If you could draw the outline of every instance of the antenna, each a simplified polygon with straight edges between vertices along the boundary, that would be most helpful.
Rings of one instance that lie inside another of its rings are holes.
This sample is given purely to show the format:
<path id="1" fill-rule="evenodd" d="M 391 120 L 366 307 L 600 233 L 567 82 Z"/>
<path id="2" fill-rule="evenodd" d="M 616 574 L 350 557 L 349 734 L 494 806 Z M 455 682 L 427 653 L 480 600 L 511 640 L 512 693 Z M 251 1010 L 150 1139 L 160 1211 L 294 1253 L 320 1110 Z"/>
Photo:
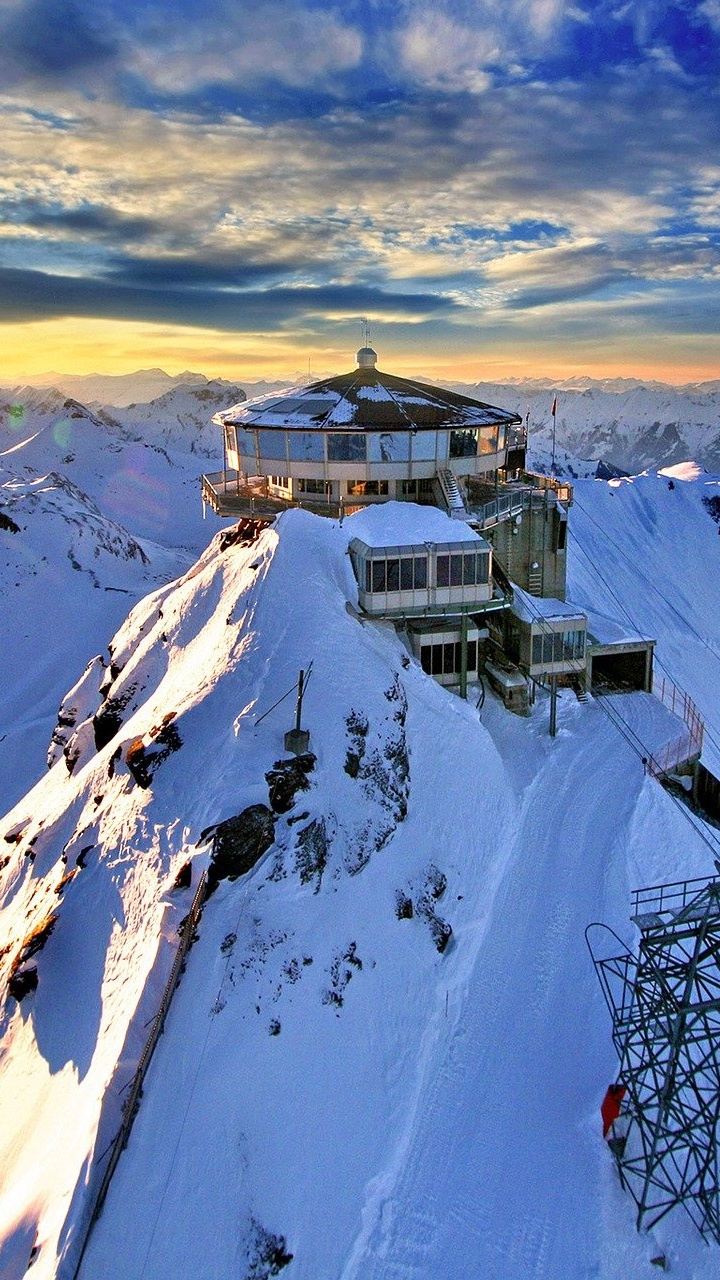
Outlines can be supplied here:
<path id="1" fill-rule="evenodd" d="M 366 317 L 362 317 L 361 319 L 363 342 L 363 347 L 370 347 L 371 345 L 370 320 Z"/>

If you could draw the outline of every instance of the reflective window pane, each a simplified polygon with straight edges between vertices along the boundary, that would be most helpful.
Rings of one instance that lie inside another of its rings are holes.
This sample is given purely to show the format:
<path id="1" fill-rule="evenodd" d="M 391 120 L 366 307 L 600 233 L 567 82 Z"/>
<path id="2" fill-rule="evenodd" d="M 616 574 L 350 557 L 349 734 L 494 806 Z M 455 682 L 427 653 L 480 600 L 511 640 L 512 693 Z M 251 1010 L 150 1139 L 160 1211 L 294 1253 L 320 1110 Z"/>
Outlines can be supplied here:
<path id="1" fill-rule="evenodd" d="M 413 590 L 413 562 L 412 558 L 405 557 L 401 559 L 400 585 L 402 590 Z"/>
<path id="2" fill-rule="evenodd" d="M 368 456 L 371 461 L 390 462 L 406 462 L 409 457 L 409 432 L 371 432 L 368 437 Z"/>
<path id="3" fill-rule="evenodd" d="M 373 592 L 384 591 L 386 582 L 385 564 L 385 560 L 376 560 L 372 562 L 372 588 Z"/>
<path id="4" fill-rule="evenodd" d="M 436 441 L 437 433 L 434 431 L 424 431 L 418 430 L 415 434 L 411 434 L 410 441 L 413 460 L 420 461 L 434 461 L 436 456 Z"/>
<path id="5" fill-rule="evenodd" d="M 478 454 L 478 430 L 467 428 L 451 430 L 450 435 L 450 445 L 449 456 L 452 458 L 474 456 Z"/>
<path id="6" fill-rule="evenodd" d="M 414 585 L 415 589 L 423 589 L 427 587 L 427 561 L 425 557 L 416 557 L 414 560 Z"/>
<path id="7" fill-rule="evenodd" d="M 279 459 L 286 460 L 286 435 L 285 431 L 274 431 L 264 430 L 258 432 L 260 458 Z"/>
<path id="8" fill-rule="evenodd" d="M 399 591 L 400 587 L 400 563 L 399 559 L 387 559 L 387 592 Z"/>
<path id="9" fill-rule="evenodd" d="M 255 458 L 255 433 L 241 428 L 237 428 L 238 449 L 241 454 Z"/>
<path id="10" fill-rule="evenodd" d="M 364 434 L 348 433 L 330 433 L 327 438 L 328 461 L 366 461 L 366 438 Z"/>
<path id="11" fill-rule="evenodd" d="M 287 431 L 290 461 L 313 461 L 322 462 L 324 458 L 324 438 L 322 434 L 318 433 L 295 431 Z"/>
<path id="12" fill-rule="evenodd" d="M 463 580 L 463 556 L 460 554 L 454 554 L 449 558 L 451 559 L 450 574 L 450 585 L 454 587 L 457 586 L 462 586 Z"/>
<path id="13" fill-rule="evenodd" d="M 436 561 L 436 585 L 439 587 L 445 587 L 449 586 L 450 578 L 450 557 L 446 555 L 438 555 Z"/>

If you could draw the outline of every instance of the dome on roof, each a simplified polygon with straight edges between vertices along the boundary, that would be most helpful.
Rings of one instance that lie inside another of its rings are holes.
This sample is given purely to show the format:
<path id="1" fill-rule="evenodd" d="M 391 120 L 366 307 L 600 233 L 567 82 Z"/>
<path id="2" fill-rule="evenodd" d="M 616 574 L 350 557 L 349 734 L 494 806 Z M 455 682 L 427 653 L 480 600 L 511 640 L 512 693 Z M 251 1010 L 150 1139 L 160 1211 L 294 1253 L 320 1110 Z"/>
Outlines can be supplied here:
<path id="1" fill-rule="evenodd" d="M 356 357 L 358 368 L 373 368 L 377 363 L 377 354 L 372 347 L 366 346 L 358 350 Z"/>

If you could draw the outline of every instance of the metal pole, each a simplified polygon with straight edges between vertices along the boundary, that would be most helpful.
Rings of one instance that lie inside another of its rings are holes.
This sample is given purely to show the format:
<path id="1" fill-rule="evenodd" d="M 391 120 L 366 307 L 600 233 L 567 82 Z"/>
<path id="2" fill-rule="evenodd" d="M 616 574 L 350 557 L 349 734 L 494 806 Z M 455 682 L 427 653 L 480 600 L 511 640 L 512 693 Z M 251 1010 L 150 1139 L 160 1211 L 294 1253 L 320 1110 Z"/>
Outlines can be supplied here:
<path id="1" fill-rule="evenodd" d="M 461 618 L 460 663 L 460 694 L 461 698 L 465 699 L 467 695 L 468 653 L 468 619 L 467 614 L 463 614 Z"/>
<path id="2" fill-rule="evenodd" d="M 549 730 L 550 736 L 555 737 L 557 730 L 557 676 L 553 674 L 550 678 L 550 719 Z"/>
<path id="3" fill-rule="evenodd" d="M 297 688 L 296 719 L 295 730 L 299 731 L 301 727 L 301 722 L 302 702 L 304 690 L 304 671 L 300 669 Z"/>

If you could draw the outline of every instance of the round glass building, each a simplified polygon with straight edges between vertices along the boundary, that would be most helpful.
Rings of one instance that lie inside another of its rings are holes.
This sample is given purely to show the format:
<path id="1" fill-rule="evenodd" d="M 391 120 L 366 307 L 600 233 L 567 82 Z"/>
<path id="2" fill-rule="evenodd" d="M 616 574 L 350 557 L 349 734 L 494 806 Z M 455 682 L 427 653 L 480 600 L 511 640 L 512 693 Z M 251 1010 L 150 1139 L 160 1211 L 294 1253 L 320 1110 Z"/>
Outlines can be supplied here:
<path id="1" fill-rule="evenodd" d="M 358 351 L 356 370 L 305 386 L 248 400 L 214 416 L 224 433 L 224 466 L 222 474 L 210 477 L 204 495 L 217 510 L 234 511 L 233 495 L 246 498 L 250 492 L 278 503 L 348 511 L 369 503 L 391 499 L 437 501 L 452 507 L 453 489 L 465 478 L 482 478 L 507 467 L 509 450 L 517 445 L 515 428 L 522 423 L 517 415 L 439 387 L 387 374 L 378 369 L 376 352 L 369 346 Z"/>

